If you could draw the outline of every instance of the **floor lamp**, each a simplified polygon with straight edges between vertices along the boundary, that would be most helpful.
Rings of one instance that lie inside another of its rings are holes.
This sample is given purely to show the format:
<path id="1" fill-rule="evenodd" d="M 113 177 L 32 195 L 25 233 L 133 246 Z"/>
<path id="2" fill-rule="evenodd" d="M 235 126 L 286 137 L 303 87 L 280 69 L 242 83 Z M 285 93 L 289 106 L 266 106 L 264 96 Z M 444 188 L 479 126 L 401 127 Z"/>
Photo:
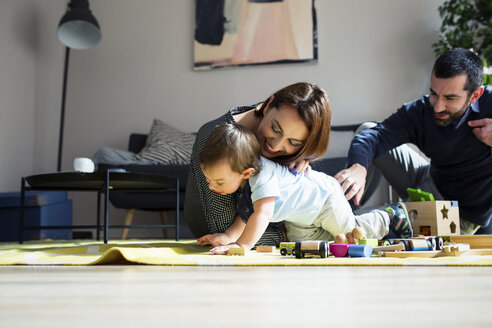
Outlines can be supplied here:
<path id="1" fill-rule="evenodd" d="M 101 39 L 101 33 L 99 25 L 96 19 L 92 14 L 89 8 L 89 4 L 88 0 L 71 0 L 68 4 L 66 12 L 60 21 L 57 30 L 57 36 L 60 42 L 66 47 L 65 52 L 65 57 L 63 81 L 61 108 L 60 126 L 58 150 L 57 171 L 60 172 L 61 168 L 63 142 L 64 128 L 65 105 L 68 69 L 70 48 L 81 50 L 88 49 L 98 44 Z"/>

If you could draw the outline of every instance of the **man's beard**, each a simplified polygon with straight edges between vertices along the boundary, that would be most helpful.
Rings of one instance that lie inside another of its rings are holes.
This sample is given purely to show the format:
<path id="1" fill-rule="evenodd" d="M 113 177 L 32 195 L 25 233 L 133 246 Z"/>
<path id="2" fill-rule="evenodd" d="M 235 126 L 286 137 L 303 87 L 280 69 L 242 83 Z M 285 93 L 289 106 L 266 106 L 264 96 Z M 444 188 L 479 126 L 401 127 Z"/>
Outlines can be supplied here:
<path id="1" fill-rule="evenodd" d="M 441 113 L 449 115 L 447 119 L 441 119 L 435 118 L 436 122 L 436 124 L 442 127 L 448 126 L 449 124 L 454 123 L 459 121 L 466 111 L 470 105 L 468 101 L 464 104 L 464 105 L 460 111 L 453 113 L 446 111 L 441 112 Z"/>

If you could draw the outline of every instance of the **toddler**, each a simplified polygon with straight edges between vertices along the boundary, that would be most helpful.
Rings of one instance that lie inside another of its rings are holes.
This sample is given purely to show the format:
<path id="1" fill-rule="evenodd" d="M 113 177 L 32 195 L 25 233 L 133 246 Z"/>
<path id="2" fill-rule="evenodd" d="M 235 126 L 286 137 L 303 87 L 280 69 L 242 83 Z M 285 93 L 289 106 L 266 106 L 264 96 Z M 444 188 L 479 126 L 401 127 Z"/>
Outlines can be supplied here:
<path id="1" fill-rule="evenodd" d="M 215 246 L 210 251 L 215 254 L 224 252 L 231 247 L 253 248 L 264 232 L 270 222 L 284 222 L 287 230 L 287 237 L 290 241 L 305 240 L 333 240 L 336 235 L 345 233 L 350 241 L 352 229 L 360 227 L 367 238 L 383 239 L 390 232 L 396 237 L 412 237 L 413 233 L 406 208 L 403 203 L 397 203 L 383 210 L 375 210 L 358 216 L 354 215 L 340 185 L 334 178 L 323 173 L 311 170 L 307 173 L 295 174 L 291 173 L 288 168 L 260 156 L 260 147 L 253 133 L 239 125 L 225 124 L 218 127 L 212 132 L 199 156 L 201 168 L 207 180 L 210 189 L 219 194 L 235 194 L 236 198 L 238 216 L 232 225 L 223 233 L 205 235 L 197 240 L 203 245 L 209 244 Z"/>

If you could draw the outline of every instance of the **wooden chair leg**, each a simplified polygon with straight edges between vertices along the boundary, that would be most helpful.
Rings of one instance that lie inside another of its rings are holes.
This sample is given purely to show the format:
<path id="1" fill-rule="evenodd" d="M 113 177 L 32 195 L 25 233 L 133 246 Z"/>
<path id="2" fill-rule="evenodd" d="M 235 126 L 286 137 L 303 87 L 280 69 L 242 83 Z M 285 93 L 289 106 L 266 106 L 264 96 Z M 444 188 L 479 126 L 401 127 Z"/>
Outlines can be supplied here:
<path id="1" fill-rule="evenodd" d="M 129 209 L 127 212 L 125 219 L 125 225 L 131 225 L 131 224 L 133 220 L 136 209 Z M 122 232 L 121 238 L 122 240 L 126 239 L 128 232 L 129 229 L 128 228 L 124 228 Z"/>
<path id="2" fill-rule="evenodd" d="M 167 212 L 165 211 L 161 211 L 160 214 L 162 224 L 165 225 L 167 224 Z M 167 232 L 167 228 L 163 228 L 163 234 L 164 238 L 167 238 L 168 236 Z"/>

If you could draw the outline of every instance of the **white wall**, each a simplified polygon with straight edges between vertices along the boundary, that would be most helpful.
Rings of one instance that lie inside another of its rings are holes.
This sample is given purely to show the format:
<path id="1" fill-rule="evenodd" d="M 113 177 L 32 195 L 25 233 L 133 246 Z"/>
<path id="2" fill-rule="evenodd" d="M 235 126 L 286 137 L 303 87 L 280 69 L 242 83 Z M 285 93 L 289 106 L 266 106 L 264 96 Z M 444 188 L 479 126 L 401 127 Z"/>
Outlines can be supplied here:
<path id="1" fill-rule="evenodd" d="M 440 24 L 437 8 L 443 0 L 317 0 L 319 59 L 317 63 L 243 67 L 197 72 L 192 70 L 194 21 L 194 0 L 91 0 L 91 8 L 101 26 L 103 36 L 101 43 L 92 49 L 82 51 L 72 50 L 69 73 L 63 170 L 69 170 L 75 157 L 90 156 L 103 145 L 126 149 L 129 132 L 148 132 L 153 118 L 160 118 L 185 131 L 196 131 L 202 123 L 219 116 L 232 106 L 253 103 L 264 99 L 277 89 L 296 81 L 316 82 L 328 91 L 333 105 L 333 124 L 347 124 L 370 120 L 381 120 L 402 104 L 427 92 L 429 84 L 429 74 L 434 58 L 431 45 L 437 38 L 436 31 Z M 62 0 L 1 0 L 0 5 L 0 190 L 18 190 L 20 175 L 56 171 L 56 159 L 64 48 L 55 38 L 56 25 L 64 12 L 66 2 Z M 94 197 L 74 195 L 75 203 L 75 223 L 93 222 Z M 123 214 L 115 211 L 115 220 Z"/>
<path id="2" fill-rule="evenodd" d="M 27 172 L 33 172 L 34 122 L 35 85 L 36 60 L 38 51 L 33 31 L 38 25 L 34 8 L 28 8 L 28 1 L 13 1 L 8 3 L 4 1 L 0 3 L 0 190 L 4 191 L 19 190 L 20 186 L 20 177 Z"/>

